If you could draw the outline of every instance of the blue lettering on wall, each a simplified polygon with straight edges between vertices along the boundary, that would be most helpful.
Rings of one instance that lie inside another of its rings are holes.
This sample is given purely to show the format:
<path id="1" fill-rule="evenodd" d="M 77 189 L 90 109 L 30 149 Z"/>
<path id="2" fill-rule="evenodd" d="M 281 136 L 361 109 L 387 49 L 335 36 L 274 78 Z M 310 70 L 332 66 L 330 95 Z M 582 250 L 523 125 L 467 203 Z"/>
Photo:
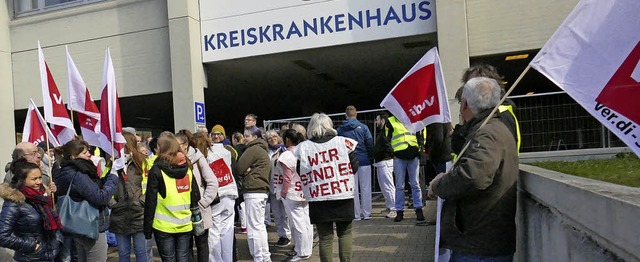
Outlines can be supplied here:
<path id="1" fill-rule="evenodd" d="M 294 38 L 302 38 L 311 35 L 316 35 L 329 34 L 374 27 L 379 27 L 397 24 L 416 22 L 416 18 L 423 21 L 428 20 L 432 18 L 431 2 L 426 0 L 418 3 L 404 4 L 400 6 L 392 6 L 380 8 L 343 13 L 309 19 L 304 19 L 283 24 L 279 23 L 237 29 L 226 32 L 218 32 L 204 35 L 203 40 L 204 52 L 209 51 L 263 43 Z"/>
<path id="2" fill-rule="evenodd" d="M 428 1 L 424 1 L 419 3 L 419 10 L 423 12 L 425 14 L 418 17 L 422 20 L 426 20 L 430 18 L 431 16 L 431 10 L 427 8 L 430 4 L 430 2 Z"/>

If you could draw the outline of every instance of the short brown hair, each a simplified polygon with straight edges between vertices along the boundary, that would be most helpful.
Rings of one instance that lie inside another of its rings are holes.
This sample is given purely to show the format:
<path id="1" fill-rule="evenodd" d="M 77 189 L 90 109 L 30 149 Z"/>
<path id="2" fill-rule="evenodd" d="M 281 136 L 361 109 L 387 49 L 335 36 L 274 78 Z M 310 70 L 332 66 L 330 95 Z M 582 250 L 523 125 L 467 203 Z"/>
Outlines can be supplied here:
<path id="1" fill-rule="evenodd" d="M 346 107 L 346 109 L 345 113 L 347 118 L 357 117 L 357 112 L 355 107 L 352 105 L 350 105 Z"/>

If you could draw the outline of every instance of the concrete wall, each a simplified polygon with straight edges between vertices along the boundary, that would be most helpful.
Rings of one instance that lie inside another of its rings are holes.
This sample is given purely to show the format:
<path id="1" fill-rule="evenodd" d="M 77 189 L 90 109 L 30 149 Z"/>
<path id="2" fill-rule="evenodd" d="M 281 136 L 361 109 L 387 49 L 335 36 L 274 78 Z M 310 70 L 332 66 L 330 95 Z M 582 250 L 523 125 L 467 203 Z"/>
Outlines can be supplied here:
<path id="1" fill-rule="evenodd" d="M 601 261 L 640 261 L 640 201 L 640 188 L 632 188 L 564 174 L 521 164 L 517 223 L 518 227 L 518 251 L 516 255 L 518 261 L 574 261 L 578 262 Z"/>
<path id="2" fill-rule="evenodd" d="M 483 0 L 481 1 L 466 1 L 467 9 L 469 52 L 471 57 L 486 55 L 521 51 L 541 48 L 577 3 L 579 0 L 540 0 L 536 1 L 526 0 Z"/>
<path id="3" fill-rule="evenodd" d="M 42 105 L 42 98 L 37 59 L 37 41 L 40 40 L 46 60 L 51 70 L 62 95 L 66 98 L 67 80 L 66 60 L 64 48 L 67 44 L 71 54 L 94 98 L 98 98 L 101 88 L 103 63 L 106 48 L 110 47 L 115 69 L 118 92 L 121 97 L 167 92 L 172 91 L 167 10 L 167 1 L 157 0 L 114 0 L 94 3 L 46 13 L 17 18 L 10 22 L 11 42 L 11 52 L 14 76 L 13 87 L 15 94 L 15 109 L 27 108 L 29 98 L 33 98 L 37 105 Z"/>
<path id="4" fill-rule="evenodd" d="M 13 80 L 11 58 L 11 47 L 9 25 L 10 22 L 9 11 L 7 4 L 8 1 L 0 1 L 0 99 L 0 123 L 2 123 L 2 128 L 0 128 L 0 156 L 0 182 L 4 177 L 4 168 L 7 162 L 11 160 L 11 153 L 15 145 L 15 124 L 13 110 L 14 102 L 13 89 L 11 88 Z"/>

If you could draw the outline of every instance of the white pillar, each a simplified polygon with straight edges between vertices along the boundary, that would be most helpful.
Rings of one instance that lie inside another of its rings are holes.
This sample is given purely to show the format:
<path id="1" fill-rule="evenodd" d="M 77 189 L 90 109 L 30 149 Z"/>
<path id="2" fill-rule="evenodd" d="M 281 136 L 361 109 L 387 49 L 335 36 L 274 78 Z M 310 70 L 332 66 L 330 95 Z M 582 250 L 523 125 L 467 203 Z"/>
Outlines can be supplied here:
<path id="1" fill-rule="evenodd" d="M 459 122 L 459 106 L 455 99 L 455 94 L 457 90 L 462 84 L 460 80 L 465 69 L 469 67 L 469 46 L 466 7 L 466 0 L 437 0 L 436 10 L 438 30 L 437 29 L 439 54 L 441 59 L 441 64 L 447 88 L 452 119 L 454 125 Z"/>
<path id="2" fill-rule="evenodd" d="M 169 33 L 172 84 L 173 98 L 174 126 L 176 130 L 183 129 L 194 131 L 196 125 L 195 118 L 195 102 L 204 103 L 204 89 L 207 84 L 201 58 L 200 29 L 200 21 L 198 0 L 187 0 L 181 1 L 167 0 Z"/>
<path id="3" fill-rule="evenodd" d="M 0 108 L 0 123 L 2 123 L 2 128 L 0 128 L 0 157 L 0 168 L 4 168 L 7 162 L 11 160 L 11 153 L 15 146 L 16 141 L 14 111 L 14 97 L 12 71 L 11 52 L 11 46 L 9 24 L 11 18 L 9 15 L 13 12 L 9 12 L 7 2 L 9 1 L 0 1 L 0 87 L 0 95 L 1 99 Z M 4 170 L 0 171 L 0 178 L 4 179 Z"/>

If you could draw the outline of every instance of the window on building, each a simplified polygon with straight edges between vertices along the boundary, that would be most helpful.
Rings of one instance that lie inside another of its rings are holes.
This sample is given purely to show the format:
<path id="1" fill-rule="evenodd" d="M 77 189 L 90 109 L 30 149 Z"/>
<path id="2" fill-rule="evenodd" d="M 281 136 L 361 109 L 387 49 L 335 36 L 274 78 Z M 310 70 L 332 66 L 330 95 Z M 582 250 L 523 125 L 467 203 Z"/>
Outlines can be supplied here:
<path id="1" fill-rule="evenodd" d="M 62 9 L 94 2 L 104 1 L 106 0 L 13 0 L 14 6 L 14 12 L 16 17 L 26 15 L 28 15 L 55 10 Z"/>

